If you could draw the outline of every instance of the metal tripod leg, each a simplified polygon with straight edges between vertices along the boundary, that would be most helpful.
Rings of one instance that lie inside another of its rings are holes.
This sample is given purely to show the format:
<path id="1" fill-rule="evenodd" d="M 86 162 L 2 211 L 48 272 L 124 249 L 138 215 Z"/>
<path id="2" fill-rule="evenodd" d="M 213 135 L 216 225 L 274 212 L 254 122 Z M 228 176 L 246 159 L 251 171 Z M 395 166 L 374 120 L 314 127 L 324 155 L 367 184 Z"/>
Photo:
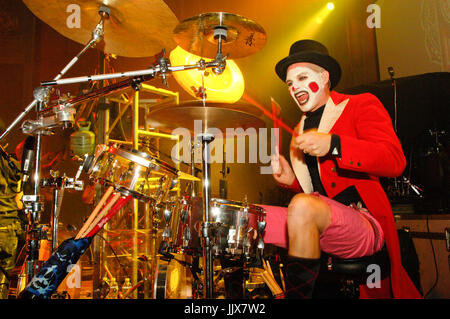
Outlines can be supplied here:
<path id="1" fill-rule="evenodd" d="M 198 136 L 202 139 L 203 151 L 202 161 L 203 165 L 203 220 L 202 231 L 203 259 L 204 281 L 204 294 L 205 298 L 209 299 L 213 298 L 213 262 L 212 247 L 211 234 L 212 230 L 211 228 L 210 207 L 211 189 L 210 166 L 210 149 L 209 145 L 214 139 L 213 134 L 204 133 Z"/>

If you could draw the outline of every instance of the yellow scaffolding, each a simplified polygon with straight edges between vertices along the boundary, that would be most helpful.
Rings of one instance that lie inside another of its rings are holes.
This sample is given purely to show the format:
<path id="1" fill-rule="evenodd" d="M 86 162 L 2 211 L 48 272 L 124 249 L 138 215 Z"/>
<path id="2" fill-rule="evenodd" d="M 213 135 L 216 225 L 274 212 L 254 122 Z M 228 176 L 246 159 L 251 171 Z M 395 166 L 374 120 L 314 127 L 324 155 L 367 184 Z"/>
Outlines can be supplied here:
<path id="1" fill-rule="evenodd" d="M 180 136 L 162 133 L 156 131 L 150 131 L 147 124 L 145 124 L 145 129 L 140 129 L 140 109 L 144 108 L 147 114 L 148 108 L 158 104 L 170 102 L 179 104 L 179 93 L 164 89 L 159 88 L 143 83 L 138 90 L 134 91 L 134 98 L 129 98 L 124 94 L 117 98 L 108 98 L 108 100 L 116 102 L 120 104 L 126 104 L 121 108 L 117 117 L 108 129 L 107 135 L 107 142 L 120 144 L 129 145 L 135 150 L 139 150 L 139 136 L 147 136 L 166 139 L 176 142 L 176 153 L 179 157 L 180 144 Z M 150 205 L 146 204 L 143 212 L 144 216 L 145 229 L 139 229 L 139 201 L 134 198 L 132 208 L 132 227 L 133 245 L 131 257 L 132 261 L 132 267 L 131 282 L 137 285 L 138 281 L 139 240 L 138 236 L 143 234 L 145 243 L 145 253 L 147 256 L 151 254 L 156 258 L 156 234 L 152 231 L 153 223 L 151 216 Z M 132 109 L 132 141 L 110 139 L 109 136 L 115 126 L 131 105 Z M 160 100 L 145 101 L 140 98 L 142 91 L 165 97 Z M 144 285 L 144 298 L 149 298 L 151 289 L 149 284 L 153 283 L 147 281 L 148 285 Z M 181 183 L 178 183 L 171 191 L 176 193 L 179 196 L 181 192 Z M 180 170 L 180 158 L 174 159 L 176 170 Z M 145 269 L 154 269 L 155 262 L 154 258 L 150 258 L 150 266 Z M 137 298 L 137 289 L 133 294 L 132 298 Z M 151 277 L 153 280 L 153 273 Z"/>

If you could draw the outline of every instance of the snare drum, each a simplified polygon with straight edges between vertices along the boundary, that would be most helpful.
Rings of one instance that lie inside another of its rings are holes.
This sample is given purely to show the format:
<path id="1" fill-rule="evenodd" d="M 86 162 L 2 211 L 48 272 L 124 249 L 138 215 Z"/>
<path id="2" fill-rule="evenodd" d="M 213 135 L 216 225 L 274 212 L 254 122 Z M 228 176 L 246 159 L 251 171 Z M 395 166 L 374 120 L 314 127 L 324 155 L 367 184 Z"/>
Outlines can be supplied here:
<path id="1" fill-rule="evenodd" d="M 262 235 L 265 224 L 265 209 L 261 207 L 249 204 L 228 200 L 213 198 L 210 202 L 210 210 L 213 248 L 216 255 L 227 255 L 250 258 L 256 257 L 257 249 L 264 246 Z M 166 247 L 173 252 L 179 252 L 179 251 L 195 253 L 201 252 L 201 232 L 203 220 L 203 199 L 200 197 L 192 197 L 186 196 L 179 198 L 173 198 L 159 205 L 158 212 L 158 218 L 159 222 L 158 229 L 162 230 L 162 239 L 167 245 Z"/>
<path id="2" fill-rule="evenodd" d="M 124 194 L 125 196 L 130 195 L 137 199 L 145 202 L 152 201 L 159 203 L 165 199 L 169 191 L 174 185 L 178 177 L 178 171 L 166 163 L 155 158 L 150 155 L 136 150 L 123 147 L 115 147 L 103 145 L 98 145 L 92 161 L 89 165 L 88 172 L 90 178 L 98 182 L 107 186 L 113 186 L 115 190 Z"/>
<path id="3" fill-rule="evenodd" d="M 265 210 L 261 207 L 249 204 L 221 199 L 213 198 L 210 203 L 210 213 L 213 224 L 215 237 L 213 242 L 215 254 L 220 255 L 242 256 L 248 259 L 256 257 L 258 248 L 263 249 L 263 243 L 262 234 L 265 224 Z"/>

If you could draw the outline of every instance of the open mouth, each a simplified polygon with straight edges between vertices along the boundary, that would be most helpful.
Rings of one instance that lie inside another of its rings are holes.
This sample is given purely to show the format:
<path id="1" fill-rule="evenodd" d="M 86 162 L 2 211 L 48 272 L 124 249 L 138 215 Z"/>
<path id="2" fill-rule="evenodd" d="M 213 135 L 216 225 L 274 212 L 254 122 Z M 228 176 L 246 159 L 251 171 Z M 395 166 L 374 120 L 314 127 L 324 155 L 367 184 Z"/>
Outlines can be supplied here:
<path id="1" fill-rule="evenodd" d="M 300 91 L 300 92 L 295 93 L 295 97 L 301 106 L 307 103 L 309 99 L 309 95 L 308 92 L 304 91 Z"/>

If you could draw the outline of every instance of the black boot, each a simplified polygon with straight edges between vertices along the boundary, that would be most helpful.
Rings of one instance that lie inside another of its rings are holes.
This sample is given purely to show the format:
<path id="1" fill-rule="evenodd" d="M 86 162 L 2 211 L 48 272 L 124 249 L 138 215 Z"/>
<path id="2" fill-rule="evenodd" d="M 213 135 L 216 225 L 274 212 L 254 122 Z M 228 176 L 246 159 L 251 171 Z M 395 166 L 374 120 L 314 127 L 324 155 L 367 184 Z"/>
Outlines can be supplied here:
<path id="1" fill-rule="evenodd" d="M 318 276 L 320 265 L 320 259 L 315 259 L 301 258 L 289 256 L 287 260 L 286 273 L 286 292 L 285 297 L 288 299 L 311 299 L 313 292 L 315 283 Z"/>

